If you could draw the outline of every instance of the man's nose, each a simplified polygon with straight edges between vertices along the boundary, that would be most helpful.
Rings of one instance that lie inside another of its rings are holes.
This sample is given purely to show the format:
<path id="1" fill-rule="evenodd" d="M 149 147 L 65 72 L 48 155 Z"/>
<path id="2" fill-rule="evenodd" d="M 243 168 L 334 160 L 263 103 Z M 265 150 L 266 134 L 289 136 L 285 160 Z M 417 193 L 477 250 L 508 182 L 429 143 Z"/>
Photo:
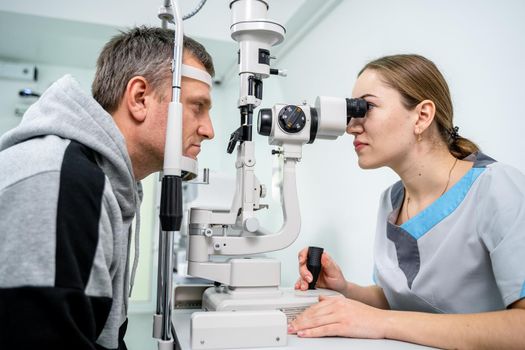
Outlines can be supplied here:
<path id="1" fill-rule="evenodd" d="M 210 140 L 214 138 L 214 130 L 209 113 L 208 112 L 206 116 L 203 120 L 200 126 L 199 125 L 198 133 L 205 138 Z"/>

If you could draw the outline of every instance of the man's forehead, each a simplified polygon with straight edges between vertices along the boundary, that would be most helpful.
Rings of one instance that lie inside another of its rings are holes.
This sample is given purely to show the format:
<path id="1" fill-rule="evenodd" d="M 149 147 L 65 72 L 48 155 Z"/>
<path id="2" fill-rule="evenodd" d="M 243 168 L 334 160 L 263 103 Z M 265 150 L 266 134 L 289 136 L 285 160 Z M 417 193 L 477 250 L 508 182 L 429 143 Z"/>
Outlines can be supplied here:
<path id="1" fill-rule="evenodd" d="M 186 50 L 185 49 L 183 53 L 182 62 L 183 64 L 191 66 L 201 70 L 206 71 L 206 69 L 202 62 L 194 55 Z"/>

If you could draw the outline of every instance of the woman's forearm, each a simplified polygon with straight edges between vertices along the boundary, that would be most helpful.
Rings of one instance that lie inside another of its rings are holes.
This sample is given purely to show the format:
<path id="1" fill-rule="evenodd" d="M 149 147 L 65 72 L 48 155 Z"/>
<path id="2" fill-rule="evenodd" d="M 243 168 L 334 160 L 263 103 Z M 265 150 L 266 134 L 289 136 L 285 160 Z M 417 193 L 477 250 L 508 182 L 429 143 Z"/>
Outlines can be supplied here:
<path id="1" fill-rule="evenodd" d="M 525 349 L 525 309 L 511 309 L 499 311 L 475 314 L 433 314 L 416 312 L 396 311 L 388 311 L 384 326 L 386 338 L 411 342 L 429 346 L 447 349 Z"/>
<path id="2" fill-rule="evenodd" d="M 347 282 L 347 286 L 345 294 L 346 297 L 380 309 L 388 309 L 390 308 L 387 300 L 382 289 L 383 288 L 374 285 L 370 286 L 360 286 L 351 282 Z"/>

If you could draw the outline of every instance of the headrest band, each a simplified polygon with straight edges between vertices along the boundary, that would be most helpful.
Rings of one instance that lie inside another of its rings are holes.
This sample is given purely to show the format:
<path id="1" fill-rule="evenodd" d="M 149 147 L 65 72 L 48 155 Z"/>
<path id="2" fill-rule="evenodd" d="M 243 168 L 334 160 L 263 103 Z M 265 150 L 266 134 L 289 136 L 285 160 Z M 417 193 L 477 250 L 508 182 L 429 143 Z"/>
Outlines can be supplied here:
<path id="1" fill-rule="evenodd" d="M 212 85 L 212 78 L 210 74 L 209 74 L 205 71 L 188 65 L 182 64 L 182 69 L 181 74 L 183 77 L 187 77 L 193 79 L 198 80 L 210 86 L 211 89 Z"/>

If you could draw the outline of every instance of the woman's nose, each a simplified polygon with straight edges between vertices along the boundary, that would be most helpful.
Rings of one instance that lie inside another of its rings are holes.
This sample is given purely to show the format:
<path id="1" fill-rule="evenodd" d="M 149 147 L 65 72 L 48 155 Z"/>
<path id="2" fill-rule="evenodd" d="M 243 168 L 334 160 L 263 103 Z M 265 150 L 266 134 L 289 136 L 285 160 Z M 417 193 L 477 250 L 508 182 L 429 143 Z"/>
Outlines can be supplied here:
<path id="1" fill-rule="evenodd" d="M 357 134 L 362 133 L 364 128 L 363 127 L 362 119 L 365 119 L 363 118 L 352 118 L 348 124 L 346 130 L 347 133 L 350 134 Z"/>

